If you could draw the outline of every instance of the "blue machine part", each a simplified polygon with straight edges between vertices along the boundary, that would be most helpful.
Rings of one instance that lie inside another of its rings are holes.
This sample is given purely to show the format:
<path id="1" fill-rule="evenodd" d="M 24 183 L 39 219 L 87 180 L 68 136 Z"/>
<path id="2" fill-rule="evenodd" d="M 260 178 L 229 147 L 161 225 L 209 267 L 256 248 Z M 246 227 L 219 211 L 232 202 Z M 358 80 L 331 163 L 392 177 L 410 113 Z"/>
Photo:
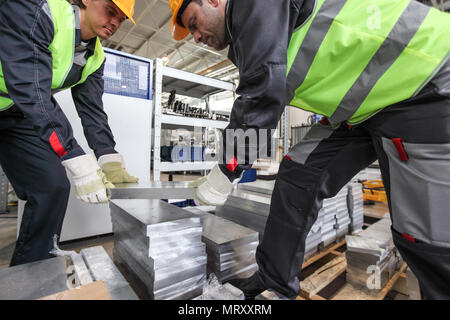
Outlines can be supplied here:
<path id="1" fill-rule="evenodd" d="M 252 182 L 256 180 L 256 174 L 257 170 L 252 168 L 253 169 L 245 170 L 241 179 L 239 182 L 239 183 Z"/>

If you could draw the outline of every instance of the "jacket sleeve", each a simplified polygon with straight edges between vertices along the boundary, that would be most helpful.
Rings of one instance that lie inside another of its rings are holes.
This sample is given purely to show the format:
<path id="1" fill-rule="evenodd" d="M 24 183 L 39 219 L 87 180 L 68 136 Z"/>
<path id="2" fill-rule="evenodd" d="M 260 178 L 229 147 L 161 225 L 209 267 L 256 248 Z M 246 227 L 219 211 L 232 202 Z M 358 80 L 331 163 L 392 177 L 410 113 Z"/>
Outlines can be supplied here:
<path id="1" fill-rule="evenodd" d="M 0 58 L 6 86 L 10 97 L 25 116 L 31 120 L 40 138 L 52 148 L 63 160 L 85 154 L 73 136 L 72 128 L 68 120 L 51 93 L 52 77 L 52 56 L 48 48 L 53 39 L 54 29 L 50 15 L 38 3 L 47 3 L 36 1 L 5 1 L 0 7 Z"/>
<path id="2" fill-rule="evenodd" d="M 88 77 L 85 82 L 72 88 L 72 96 L 84 130 L 84 134 L 88 142 L 89 147 L 93 150 L 97 158 L 105 154 L 117 153 L 114 148 L 115 144 L 114 138 L 111 130 L 108 124 L 108 118 L 103 109 L 103 104 L 102 97 L 104 90 L 104 79 L 103 81 L 104 62 L 101 67 Z"/>
<path id="3" fill-rule="evenodd" d="M 239 69 L 240 81 L 237 91 L 238 97 L 235 101 L 231 112 L 230 123 L 227 129 L 241 129 L 248 134 L 249 129 L 254 129 L 258 136 L 258 141 L 263 141 L 261 133 L 266 134 L 267 131 L 260 131 L 256 129 L 275 129 L 285 108 L 286 58 L 289 38 L 289 18 L 291 4 L 289 0 L 249 0 L 245 1 L 233 1 L 232 15 L 231 38 L 230 54 L 236 58 L 235 62 Z M 245 143 L 248 150 L 245 157 L 237 157 L 235 164 L 230 156 L 230 150 L 236 149 L 237 142 L 224 137 L 224 163 L 221 167 L 222 171 L 232 180 L 240 175 L 243 169 L 250 168 L 254 159 L 251 155 L 252 148 L 254 154 L 261 151 L 261 147 L 266 148 L 265 144 L 252 145 L 251 141 Z M 223 130 L 225 135 L 228 130 Z"/>

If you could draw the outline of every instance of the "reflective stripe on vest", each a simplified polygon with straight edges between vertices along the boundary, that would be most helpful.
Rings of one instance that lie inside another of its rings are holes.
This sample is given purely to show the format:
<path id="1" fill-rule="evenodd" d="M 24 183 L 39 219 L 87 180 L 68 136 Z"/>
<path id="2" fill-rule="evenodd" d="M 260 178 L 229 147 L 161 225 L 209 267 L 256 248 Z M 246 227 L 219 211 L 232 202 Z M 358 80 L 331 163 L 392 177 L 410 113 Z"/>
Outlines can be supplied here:
<path id="1" fill-rule="evenodd" d="M 50 17 L 53 22 L 54 28 L 54 37 L 51 44 L 49 45 L 49 49 L 52 55 L 52 93 L 68 88 L 62 88 L 64 82 L 73 65 L 75 45 L 75 25 L 76 21 L 72 7 L 67 1 L 61 0 L 47 0 L 43 7 L 44 12 Z M 84 66 L 80 80 L 76 83 L 68 87 L 71 87 L 83 83 L 89 75 L 93 73 L 100 68 L 104 60 L 104 52 L 98 37 L 97 36 L 94 54 L 88 58 L 85 66 Z M 2 96 L 7 96 L 7 91 L 0 62 L 0 91 L 3 93 L 0 97 L 0 111 L 4 110 L 13 105 L 13 101 Z"/>
<path id="2" fill-rule="evenodd" d="M 314 15 L 309 22 L 294 32 L 289 44 L 287 58 L 287 76 L 286 95 L 288 104 L 310 111 L 328 116 L 333 124 L 347 120 L 351 124 L 359 123 L 387 106 L 409 98 L 417 93 L 431 78 L 448 58 L 450 47 L 450 15 L 420 4 L 416 1 L 402 0 L 395 1 L 387 0 L 368 1 L 360 0 L 318 0 Z"/>

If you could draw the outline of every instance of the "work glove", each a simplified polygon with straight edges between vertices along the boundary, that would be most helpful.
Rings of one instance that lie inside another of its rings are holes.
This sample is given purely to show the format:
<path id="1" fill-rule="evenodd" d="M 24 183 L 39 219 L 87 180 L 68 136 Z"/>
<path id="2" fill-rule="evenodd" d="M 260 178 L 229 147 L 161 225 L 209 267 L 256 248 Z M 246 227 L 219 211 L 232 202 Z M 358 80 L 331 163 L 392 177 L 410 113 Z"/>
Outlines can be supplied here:
<path id="1" fill-rule="evenodd" d="M 75 192 L 77 198 L 89 203 L 108 203 L 109 197 L 107 189 L 115 186 L 109 182 L 101 170 L 95 158 L 89 154 L 85 155 L 79 156 L 68 160 L 62 161 L 62 165 L 69 171 L 72 176 L 73 183 L 75 184 Z"/>
<path id="2" fill-rule="evenodd" d="M 195 187 L 197 188 L 194 194 L 194 201 L 196 205 L 209 205 L 216 206 L 224 204 L 228 196 L 233 190 L 239 179 L 236 179 L 232 184 L 228 178 L 221 170 L 217 164 L 212 168 L 212 169 L 207 176 L 195 180 L 188 184 L 191 187 Z"/>
<path id="3" fill-rule="evenodd" d="M 138 182 L 138 178 L 132 176 L 126 171 L 124 161 L 122 155 L 118 153 L 110 154 L 103 155 L 99 157 L 98 162 L 103 172 L 108 180 L 109 181 L 114 184 L 117 183 L 134 183 Z"/>

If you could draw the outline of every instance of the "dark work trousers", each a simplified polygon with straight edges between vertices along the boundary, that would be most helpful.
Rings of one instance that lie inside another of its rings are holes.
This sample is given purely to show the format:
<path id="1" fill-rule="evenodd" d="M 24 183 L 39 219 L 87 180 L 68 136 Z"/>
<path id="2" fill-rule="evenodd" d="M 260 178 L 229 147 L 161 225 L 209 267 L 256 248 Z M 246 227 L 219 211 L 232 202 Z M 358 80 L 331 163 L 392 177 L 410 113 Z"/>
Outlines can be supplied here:
<path id="1" fill-rule="evenodd" d="M 70 184 L 67 178 L 65 170 L 58 155 L 38 137 L 37 133 L 28 119 L 23 118 L 22 113 L 14 112 L 13 108 L 0 112 L 0 163 L 19 199 L 27 201 L 24 210 L 18 238 L 10 265 L 12 266 L 47 259 L 53 257 L 49 252 L 53 247 L 53 235 L 60 235 L 63 221 L 67 206 L 70 189 Z"/>
<path id="2" fill-rule="evenodd" d="M 416 97 L 388 107 L 361 124 L 353 127 L 342 125 L 335 129 L 331 125 L 315 124 L 302 141 L 293 147 L 281 163 L 271 200 L 271 207 L 262 242 L 258 247 L 256 256 L 259 268 L 259 274 L 265 285 L 289 297 L 297 295 L 300 290 L 298 276 L 301 270 L 305 248 L 305 239 L 316 219 L 324 199 L 335 196 L 359 171 L 378 159 L 388 199 L 392 223 L 393 240 L 400 253 L 419 281 L 423 299 L 450 299 L 450 93 L 450 71 L 444 75 L 440 74 L 439 86 L 431 81 Z"/>

